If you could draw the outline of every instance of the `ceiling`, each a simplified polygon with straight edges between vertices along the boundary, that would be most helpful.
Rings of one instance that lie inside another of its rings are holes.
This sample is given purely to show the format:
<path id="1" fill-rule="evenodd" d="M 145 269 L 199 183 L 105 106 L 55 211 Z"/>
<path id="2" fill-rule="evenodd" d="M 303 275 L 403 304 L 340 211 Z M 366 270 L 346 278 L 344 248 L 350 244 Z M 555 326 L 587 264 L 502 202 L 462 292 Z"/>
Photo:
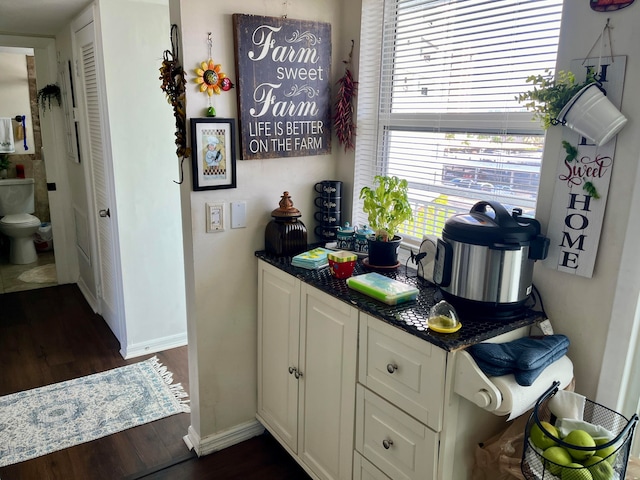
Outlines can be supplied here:
<path id="1" fill-rule="evenodd" d="M 44 36 L 53 37 L 60 31 L 92 1 L 90 0 L 0 0 L 0 34 L 15 34 L 31 36 Z"/>

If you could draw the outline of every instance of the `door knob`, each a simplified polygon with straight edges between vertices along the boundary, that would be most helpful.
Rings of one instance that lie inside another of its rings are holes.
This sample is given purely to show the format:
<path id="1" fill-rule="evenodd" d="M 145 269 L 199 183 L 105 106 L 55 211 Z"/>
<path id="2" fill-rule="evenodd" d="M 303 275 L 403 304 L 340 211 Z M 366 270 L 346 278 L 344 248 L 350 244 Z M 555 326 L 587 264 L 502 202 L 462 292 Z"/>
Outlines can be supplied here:
<path id="1" fill-rule="evenodd" d="M 99 210 L 99 216 L 102 217 L 110 217 L 110 209 L 108 208 L 107 210 L 103 209 Z"/>

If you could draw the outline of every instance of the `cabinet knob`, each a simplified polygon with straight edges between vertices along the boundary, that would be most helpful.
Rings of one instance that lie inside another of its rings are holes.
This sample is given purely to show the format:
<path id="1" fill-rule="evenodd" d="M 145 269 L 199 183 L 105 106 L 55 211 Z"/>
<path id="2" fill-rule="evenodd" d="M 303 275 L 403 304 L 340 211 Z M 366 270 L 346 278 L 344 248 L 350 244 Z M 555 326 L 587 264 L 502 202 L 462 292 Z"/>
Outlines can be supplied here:
<path id="1" fill-rule="evenodd" d="M 387 371 L 391 374 L 393 374 L 398 368 L 399 367 L 395 364 L 389 363 L 387 366 Z"/>
<path id="2" fill-rule="evenodd" d="M 294 367 L 290 366 L 288 369 L 289 373 L 294 375 L 296 379 L 298 379 L 303 376 L 303 374 L 300 370 L 299 372 L 296 367 Z"/>
<path id="3" fill-rule="evenodd" d="M 390 439 L 384 439 L 382 443 L 383 447 L 388 450 L 393 444 L 393 441 Z"/>
<path id="4" fill-rule="evenodd" d="M 301 371 L 297 371 L 297 369 L 294 373 L 295 378 L 298 379 L 303 376 L 303 373 Z"/>
<path id="5" fill-rule="evenodd" d="M 295 374 L 293 373 L 297 371 L 298 370 L 294 367 L 291 366 L 288 368 L 289 374 Z"/>

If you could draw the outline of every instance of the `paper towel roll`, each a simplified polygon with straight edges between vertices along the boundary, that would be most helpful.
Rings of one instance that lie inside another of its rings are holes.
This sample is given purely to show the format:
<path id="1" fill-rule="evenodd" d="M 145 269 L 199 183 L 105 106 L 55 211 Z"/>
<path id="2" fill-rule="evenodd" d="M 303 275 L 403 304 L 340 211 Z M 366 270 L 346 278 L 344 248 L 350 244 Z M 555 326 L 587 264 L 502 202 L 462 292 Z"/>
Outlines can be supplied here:
<path id="1" fill-rule="evenodd" d="M 563 389 L 570 383 L 573 378 L 573 365 L 570 359 L 565 355 L 547 367 L 534 382 L 531 386 L 522 386 L 517 383 L 513 374 L 497 377 L 491 377 L 490 380 L 498 389 L 502 396 L 502 404 L 493 412 L 497 415 L 505 415 L 509 414 L 508 420 L 518 417 L 533 407 L 538 399 L 550 388 L 554 381 L 560 382 L 559 388 Z"/>

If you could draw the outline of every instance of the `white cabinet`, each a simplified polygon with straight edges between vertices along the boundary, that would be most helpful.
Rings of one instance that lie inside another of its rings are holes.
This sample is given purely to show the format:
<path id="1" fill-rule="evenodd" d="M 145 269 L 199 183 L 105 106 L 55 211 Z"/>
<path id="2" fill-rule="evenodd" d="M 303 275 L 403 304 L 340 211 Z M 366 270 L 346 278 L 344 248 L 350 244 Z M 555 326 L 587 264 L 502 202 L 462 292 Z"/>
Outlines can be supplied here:
<path id="1" fill-rule="evenodd" d="M 492 415 L 454 392 L 457 352 L 444 350 L 425 340 L 372 316 L 306 283 L 260 259 L 259 264 L 258 342 L 258 419 L 315 480 L 466 480 L 472 477 L 475 446 L 504 428 L 506 418 Z M 528 327 L 520 327 L 491 339 L 497 341 L 509 341 L 527 334 Z"/>
<path id="2" fill-rule="evenodd" d="M 290 452 L 311 475 L 320 479 L 351 479 L 352 475 L 358 328 L 358 310 L 300 281 L 294 277 L 260 260 L 259 265 L 258 333 L 258 419 Z"/>

